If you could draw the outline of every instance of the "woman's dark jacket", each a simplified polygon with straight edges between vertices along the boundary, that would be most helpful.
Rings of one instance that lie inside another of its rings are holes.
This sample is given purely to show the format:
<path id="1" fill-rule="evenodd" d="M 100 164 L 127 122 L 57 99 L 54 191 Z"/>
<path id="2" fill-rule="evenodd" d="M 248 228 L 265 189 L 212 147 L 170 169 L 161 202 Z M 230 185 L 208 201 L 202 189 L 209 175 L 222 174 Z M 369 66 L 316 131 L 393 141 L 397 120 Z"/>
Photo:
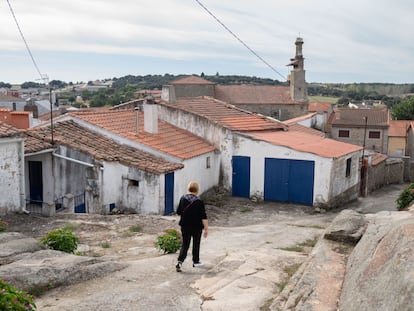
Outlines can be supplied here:
<path id="1" fill-rule="evenodd" d="M 186 194 L 181 197 L 177 210 L 177 214 L 181 216 L 179 223 L 180 227 L 185 227 L 197 229 L 203 229 L 203 225 L 202 220 L 207 218 L 205 209 L 204 202 L 195 195 L 191 194 Z"/>

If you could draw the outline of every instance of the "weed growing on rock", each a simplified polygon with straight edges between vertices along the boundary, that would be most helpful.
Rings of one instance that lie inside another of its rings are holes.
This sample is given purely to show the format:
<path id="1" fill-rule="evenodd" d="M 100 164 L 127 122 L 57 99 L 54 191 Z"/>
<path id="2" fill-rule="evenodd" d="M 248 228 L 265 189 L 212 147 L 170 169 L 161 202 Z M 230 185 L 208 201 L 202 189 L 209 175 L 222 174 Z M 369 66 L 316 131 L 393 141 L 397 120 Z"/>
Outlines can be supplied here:
<path id="1" fill-rule="evenodd" d="M 402 192 L 399 196 L 396 202 L 398 210 L 402 210 L 408 207 L 414 200 L 414 183 L 412 183 L 402 191 Z"/>
<path id="2" fill-rule="evenodd" d="M 40 239 L 40 243 L 45 246 L 51 249 L 56 250 L 62 251 L 68 253 L 73 253 L 76 249 L 79 242 L 79 237 L 75 236 L 71 230 L 67 228 L 60 228 L 51 231 L 44 236 Z"/>
<path id="3" fill-rule="evenodd" d="M 0 221 L 0 232 L 4 232 L 7 231 L 8 227 L 8 222 L 4 221 Z"/>

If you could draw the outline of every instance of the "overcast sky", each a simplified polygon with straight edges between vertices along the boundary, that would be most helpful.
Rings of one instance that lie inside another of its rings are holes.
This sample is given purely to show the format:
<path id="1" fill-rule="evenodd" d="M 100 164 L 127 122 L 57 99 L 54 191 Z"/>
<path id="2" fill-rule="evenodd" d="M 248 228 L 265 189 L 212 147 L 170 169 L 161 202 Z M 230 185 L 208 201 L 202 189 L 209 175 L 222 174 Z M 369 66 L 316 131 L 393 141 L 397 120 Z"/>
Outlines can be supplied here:
<path id="1" fill-rule="evenodd" d="M 274 71 L 255 56 L 226 30 L 194 0 L 72 0 L 68 1 L 46 0 L 9 0 L 40 72 L 48 75 L 50 80 L 59 80 L 76 82 L 132 75 L 161 74 L 198 74 L 245 75 L 284 80 L 290 69 L 286 65 L 295 54 L 295 41 L 298 36 L 304 39 L 303 52 L 305 58 L 306 80 L 310 82 L 373 82 L 414 83 L 414 1 L 410 0 L 259 0 L 255 1 L 237 0 L 200 0 L 208 9 L 252 49 L 279 72 Z M 35 81 L 40 77 L 27 51 L 6 1 L 0 1 L 0 81 L 12 83 Z"/>

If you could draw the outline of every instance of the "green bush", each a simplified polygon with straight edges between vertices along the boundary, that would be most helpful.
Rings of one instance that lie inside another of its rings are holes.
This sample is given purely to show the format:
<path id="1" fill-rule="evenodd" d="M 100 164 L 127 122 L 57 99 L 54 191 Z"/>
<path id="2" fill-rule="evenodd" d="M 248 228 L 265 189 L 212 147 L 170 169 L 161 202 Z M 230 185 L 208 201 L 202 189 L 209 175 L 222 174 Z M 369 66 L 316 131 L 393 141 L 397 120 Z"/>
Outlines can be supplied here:
<path id="1" fill-rule="evenodd" d="M 176 251 L 180 249 L 182 243 L 181 242 L 181 238 L 180 234 L 177 230 L 173 229 L 170 229 L 163 235 L 157 237 L 157 240 L 155 244 L 156 248 L 157 248 L 164 251 L 164 253 L 173 253 L 178 252 Z"/>
<path id="2" fill-rule="evenodd" d="M 0 279 L 0 310 L 15 311 L 25 311 L 36 310 L 36 307 L 33 296 L 25 292 L 21 291 L 17 289 L 13 286 L 9 284 L 4 280 Z"/>
<path id="3" fill-rule="evenodd" d="M 4 232 L 7 231 L 8 227 L 8 222 L 4 221 L 0 221 L 0 232 Z"/>
<path id="4" fill-rule="evenodd" d="M 72 230 L 68 228 L 60 228 L 51 231 L 44 236 L 40 239 L 40 243 L 51 249 L 56 250 L 62 251 L 68 253 L 73 253 L 76 249 L 79 242 L 79 238 L 73 234 Z"/>
<path id="5" fill-rule="evenodd" d="M 406 187 L 399 196 L 396 202 L 397 202 L 397 206 L 398 210 L 401 210 L 409 206 L 410 204 L 414 199 L 414 183 Z"/>

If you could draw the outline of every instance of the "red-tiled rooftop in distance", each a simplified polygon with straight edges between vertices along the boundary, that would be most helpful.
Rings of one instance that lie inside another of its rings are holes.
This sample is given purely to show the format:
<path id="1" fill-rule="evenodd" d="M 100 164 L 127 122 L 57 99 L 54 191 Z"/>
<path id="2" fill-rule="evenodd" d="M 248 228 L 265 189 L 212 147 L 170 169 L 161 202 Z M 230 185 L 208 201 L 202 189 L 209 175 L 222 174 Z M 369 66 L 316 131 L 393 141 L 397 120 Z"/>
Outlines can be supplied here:
<path id="1" fill-rule="evenodd" d="M 329 112 L 332 106 L 332 103 L 324 102 L 310 102 L 308 106 L 308 111 L 311 112 L 321 112 L 319 111 L 325 112 Z"/>
<path id="2" fill-rule="evenodd" d="M 69 121 L 58 122 L 54 126 L 54 139 L 55 143 L 67 146 L 80 151 L 90 156 L 99 161 L 106 161 L 111 162 L 116 161 L 124 165 L 136 167 L 140 170 L 158 174 L 168 173 L 184 167 L 181 163 L 170 162 L 145 152 L 129 146 L 119 144 L 108 138 L 85 128 L 70 119 Z M 33 139 L 37 138 L 40 141 L 46 141 L 50 142 L 51 138 L 51 134 L 50 127 L 44 127 L 31 130 L 28 134 Z"/>
<path id="3" fill-rule="evenodd" d="M 0 138 L 11 137 L 16 136 L 20 136 L 20 132 L 21 133 L 19 130 L 12 126 L 7 124 L 0 121 Z"/>
<path id="4" fill-rule="evenodd" d="M 390 123 L 388 135 L 390 137 L 406 137 L 407 135 L 407 129 L 409 125 L 412 121 L 408 120 L 390 120 Z"/>
<path id="5" fill-rule="evenodd" d="M 284 146 L 297 151 L 312 153 L 327 158 L 338 158 L 362 149 L 362 147 L 337 141 L 319 136 L 315 135 L 311 135 L 292 129 L 287 132 L 259 132 L 249 133 L 250 136 L 256 139 L 265 141 L 275 145 Z"/>
<path id="6" fill-rule="evenodd" d="M 332 125 L 339 126 L 357 126 L 362 127 L 365 125 L 365 121 L 364 117 L 367 117 L 367 126 L 372 127 L 388 127 L 389 123 L 389 111 L 383 108 L 379 109 L 375 108 L 371 109 L 363 109 L 341 108 L 336 108 L 332 116 Z"/>
<path id="7" fill-rule="evenodd" d="M 254 85 L 215 85 L 215 98 L 235 105 L 242 104 L 296 104 L 299 102 L 296 102 L 291 99 L 289 86 Z"/>
<path id="8" fill-rule="evenodd" d="M 117 111 L 104 111 L 93 113 L 87 113 L 77 112 L 71 113 L 71 115 L 87 122 L 125 137 L 131 140 L 136 141 L 151 148 L 181 159 L 189 159 L 215 150 L 216 148 L 203 139 L 197 136 L 163 121 L 158 121 L 158 134 L 152 134 L 144 131 L 144 117 L 142 112 L 139 112 L 139 135 L 136 135 L 136 112 L 133 110 L 121 110 Z"/>
<path id="9" fill-rule="evenodd" d="M 283 121 L 283 123 L 290 125 L 295 124 L 301 121 L 309 119 L 316 115 L 316 113 L 310 113 L 308 114 L 291 119 Z"/>
<path id="10" fill-rule="evenodd" d="M 170 84 L 174 85 L 178 85 L 182 84 L 184 85 L 189 84 L 187 85 L 194 84 L 199 85 L 201 84 L 206 85 L 210 85 L 215 84 L 212 82 L 199 77 L 193 76 L 188 76 L 190 77 L 185 77 L 171 82 Z"/>
<path id="11" fill-rule="evenodd" d="M 374 167 L 375 166 L 381 163 L 387 159 L 388 157 L 387 155 L 375 152 L 371 152 L 372 160 L 371 158 L 371 163 Z M 369 153 L 368 151 L 367 153 Z"/>
<path id="12" fill-rule="evenodd" d="M 224 127 L 236 131 L 249 131 L 272 130 L 282 130 L 287 129 L 287 126 L 281 122 L 275 121 L 263 116 L 248 112 L 210 97 L 195 97 L 197 98 L 179 99 L 173 104 L 165 102 L 161 102 L 161 104 L 168 106 L 172 108 L 179 109 L 203 117 Z"/>

